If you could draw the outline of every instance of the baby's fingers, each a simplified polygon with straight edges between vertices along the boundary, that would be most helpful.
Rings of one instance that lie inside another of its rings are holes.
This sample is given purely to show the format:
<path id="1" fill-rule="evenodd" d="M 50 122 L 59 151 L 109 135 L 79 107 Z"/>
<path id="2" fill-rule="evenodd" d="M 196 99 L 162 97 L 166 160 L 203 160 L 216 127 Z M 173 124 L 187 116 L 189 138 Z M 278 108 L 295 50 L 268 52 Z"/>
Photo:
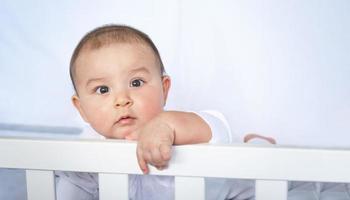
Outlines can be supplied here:
<path id="1" fill-rule="evenodd" d="M 162 144 L 161 144 L 159 148 L 159 150 L 163 160 L 165 161 L 169 161 L 171 157 L 171 151 L 172 145 Z"/>
<path id="2" fill-rule="evenodd" d="M 149 169 L 146 161 L 144 158 L 143 151 L 139 148 L 137 148 L 137 156 L 138 162 L 140 169 L 144 172 L 142 173 L 147 174 L 149 173 Z"/>
<path id="3" fill-rule="evenodd" d="M 151 154 L 152 158 L 153 159 L 149 162 L 154 166 L 158 168 L 157 169 L 161 170 L 161 169 L 165 168 L 166 164 L 167 166 L 167 161 L 163 159 L 163 158 L 159 150 L 159 148 L 155 149 L 154 149 Z"/>
<path id="4" fill-rule="evenodd" d="M 169 160 L 170 160 L 171 156 L 171 144 L 170 146 L 165 144 L 161 144 L 158 149 L 157 154 L 157 159 L 154 159 L 152 160 L 157 162 L 154 162 L 154 164 L 157 168 L 158 170 L 162 170 L 166 168 L 167 168 Z M 154 154 L 152 154 L 152 159 L 156 157 L 153 157 Z"/>
<path id="5" fill-rule="evenodd" d="M 244 143 L 247 143 L 254 139 L 258 139 L 262 140 L 266 142 L 268 142 L 272 144 L 276 144 L 276 142 L 274 138 L 260 135 L 252 133 L 251 134 L 247 134 L 244 138 Z"/>

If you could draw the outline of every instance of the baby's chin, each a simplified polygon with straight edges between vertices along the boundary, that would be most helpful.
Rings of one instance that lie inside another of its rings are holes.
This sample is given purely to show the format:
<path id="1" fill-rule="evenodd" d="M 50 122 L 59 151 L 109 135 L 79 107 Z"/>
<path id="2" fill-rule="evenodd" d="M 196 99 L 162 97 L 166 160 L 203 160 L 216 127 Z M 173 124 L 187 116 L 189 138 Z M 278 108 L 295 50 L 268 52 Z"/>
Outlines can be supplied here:
<path id="1" fill-rule="evenodd" d="M 135 129 L 129 128 L 124 128 L 121 130 L 112 130 L 114 131 L 110 133 L 108 138 L 115 139 L 125 139 L 126 136 L 131 134 L 134 130 Z"/>
<path id="2" fill-rule="evenodd" d="M 107 130 L 103 129 L 98 129 L 93 127 L 95 131 L 106 138 L 111 139 L 126 139 L 125 136 L 129 135 L 137 129 L 137 126 L 130 126 L 126 127 L 113 127 Z"/>

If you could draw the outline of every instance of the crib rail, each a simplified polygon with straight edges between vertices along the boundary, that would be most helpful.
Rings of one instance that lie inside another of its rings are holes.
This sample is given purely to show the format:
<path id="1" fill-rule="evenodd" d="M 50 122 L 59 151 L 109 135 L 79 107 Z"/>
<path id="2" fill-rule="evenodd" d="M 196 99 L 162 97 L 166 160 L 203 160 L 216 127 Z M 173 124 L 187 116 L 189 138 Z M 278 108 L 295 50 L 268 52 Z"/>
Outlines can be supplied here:
<path id="1" fill-rule="evenodd" d="M 248 179 L 256 179 L 256 200 L 287 199 L 287 180 L 302 181 L 341 182 L 350 182 L 350 174 L 348 170 L 350 166 L 350 150 L 342 149 L 316 149 L 254 145 L 217 145 L 202 144 L 198 145 L 174 146 L 173 156 L 168 169 L 159 171 L 151 167 L 151 174 L 158 175 L 176 175 L 175 186 L 176 199 L 204 199 L 204 181 L 202 177 L 214 177 Z M 55 200 L 53 170 L 91 172 L 99 173 L 100 200 L 119 199 L 127 199 L 127 174 L 142 174 L 137 165 L 136 154 L 136 144 L 132 142 L 119 140 L 65 140 L 0 138 L 0 168 L 27 169 L 27 191 L 29 200 L 40 199 Z M 186 185 L 191 184 L 191 192 L 188 192 Z M 115 192 L 116 184 L 120 190 Z"/>

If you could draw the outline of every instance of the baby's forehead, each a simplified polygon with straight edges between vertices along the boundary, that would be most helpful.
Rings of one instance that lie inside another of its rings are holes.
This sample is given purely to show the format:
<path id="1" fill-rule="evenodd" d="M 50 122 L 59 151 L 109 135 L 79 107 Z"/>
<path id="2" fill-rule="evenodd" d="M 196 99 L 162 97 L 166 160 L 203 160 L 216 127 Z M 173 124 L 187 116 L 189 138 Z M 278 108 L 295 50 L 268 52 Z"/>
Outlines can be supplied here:
<path id="1" fill-rule="evenodd" d="M 138 39 L 122 40 L 120 40 L 115 38 L 111 38 L 101 39 L 96 38 L 86 41 L 85 44 L 81 47 L 81 51 L 86 50 L 95 50 L 112 46 L 124 45 L 137 46 L 142 46 L 148 48 L 149 48 L 153 51 L 152 47 L 146 42 L 142 40 Z"/>
<path id="2" fill-rule="evenodd" d="M 126 68 L 126 70 L 131 70 L 136 67 L 140 67 L 140 65 L 145 65 L 151 67 L 151 70 L 155 69 L 157 72 L 161 73 L 160 63 L 157 58 L 152 48 L 146 44 L 138 42 L 139 43 L 129 43 L 119 42 L 97 47 L 95 46 L 87 46 L 82 48 L 76 60 L 75 67 L 75 77 L 81 76 L 81 74 L 87 71 L 101 71 L 96 66 L 92 69 L 89 67 L 102 63 L 102 65 L 108 64 L 108 60 L 120 60 L 124 61 L 130 65 L 130 68 Z"/>
<path id="3" fill-rule="evenodd" d="M 76 60 L 76 66 L 79 62 L 88 60 L 91 61 L 97 61 L 93 59 L 97 59 L 104 60 L 107 56 L 112 57 L 111 56 L 115 59 L 122 59 L 130 61 L 138 60 L 145 61 L 150 61 L 160 64 L 157 56 L 153 49 L 147 43 L 143 42 L 115 42 L 107 44 L 101 46 L 95 46 L 92 44 L 88 44 L 82 48 Z"/>
<path id="4" fill-rule="evenodd" d="M 95 29 L 85 35 L 80 41 L 76 47 L 71 58 L 70 63 L 70 76 L 75 90 L 76 88 L 77 62 L 81 56 L 87 52 L 97 50 L 116 43 L 128 43 L 132 45 L 141 45 L 146 47 L 150 49 L 148 53 L 153 53 L 155 60 L 158 64 L 160 73 L 162 76 L 165 72 L 164 67 L 159 53 L 157 48 L 147 34 L 140 31 L 131 27 L 122 25 L 107 25 Z"/>

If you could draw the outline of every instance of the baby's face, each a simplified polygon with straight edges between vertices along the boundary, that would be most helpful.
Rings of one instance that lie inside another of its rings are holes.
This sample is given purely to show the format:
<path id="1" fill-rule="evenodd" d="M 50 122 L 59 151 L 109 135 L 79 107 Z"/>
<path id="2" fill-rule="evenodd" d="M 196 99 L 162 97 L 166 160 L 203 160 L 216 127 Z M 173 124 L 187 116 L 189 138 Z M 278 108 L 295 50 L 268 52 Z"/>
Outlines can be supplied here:
<path id="1" fill-rule="evenodd" d="M 73 96 L 73 102 L 83 118 L 87 122 L 99 133 L 108 138 L 113 138 L 122 139 L 136 129 L 150 120 L 163 110 L 171 80 L 166 76 L 162 78 L 159 65 L 151 48 L 141 43 L 117 43 L 108 46 L 93 50 L 83 50 L 76 61 L 76 77 L 75 77 L 78 96 Z"/>

